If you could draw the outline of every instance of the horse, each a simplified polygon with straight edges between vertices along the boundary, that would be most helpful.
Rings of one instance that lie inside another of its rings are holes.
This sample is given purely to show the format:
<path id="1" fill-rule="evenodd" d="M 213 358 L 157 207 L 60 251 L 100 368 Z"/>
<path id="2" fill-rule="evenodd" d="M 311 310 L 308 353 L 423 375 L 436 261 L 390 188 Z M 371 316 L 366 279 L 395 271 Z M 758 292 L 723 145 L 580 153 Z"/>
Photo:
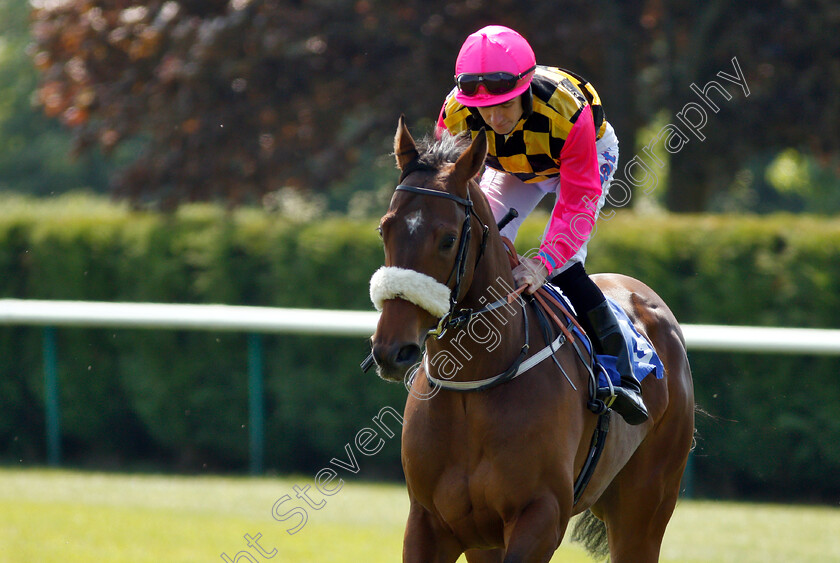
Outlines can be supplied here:
<path id="1" fill-rule="evenodd" d="M 635 427 L 615 416 L 604 439 L 602 454 L 584 490 L 575 492 L 575 480 L 591 461 L 592 446 L 602 417 L 592 410 L 590 375 L 579 349 L 569 343 L 551 349 L 551 361 L 533 362 L 528 372 L 512 375 L 512 367 L 524 365 L 547 336 L 537 320 L 539 311 L 523 299 L 495 299 L 513 288 L 510 257 L 476 177 L 483 167 L 488 145 L 484 131 L 465 141 L 448 138 L 416 144 L 401 116 L 394 141 L 394 153 L 402 178 L 378 227 L 384 246 L 385 266 L 379 270 L 389 279 L 371 280 L 371 295 L 379 300 L 380 316 L 371 342 L 372 358 L 381 379 L 407 382 L 409 392 L 404 409 L 401 460 L 410 502 L 403 542 L 404 563 L 454 563 L 463 553 L 469 563 L 524 563 L 549 561 L 565 536 L 571 517 L 581 514 L 574 531 L 592 554 L 619 562 L 657 562 L 665 529 L 675 508 L 694 433 L 694 395 L 684 338 L 676 318 L 661 298 L 639 280 L 616 274 L 593 275 L 597 285 L 626 311 L 636 329 L 649 340 L 665 367 L 663 378 L 646 377 L 641 384 L 650 419 Z"/>

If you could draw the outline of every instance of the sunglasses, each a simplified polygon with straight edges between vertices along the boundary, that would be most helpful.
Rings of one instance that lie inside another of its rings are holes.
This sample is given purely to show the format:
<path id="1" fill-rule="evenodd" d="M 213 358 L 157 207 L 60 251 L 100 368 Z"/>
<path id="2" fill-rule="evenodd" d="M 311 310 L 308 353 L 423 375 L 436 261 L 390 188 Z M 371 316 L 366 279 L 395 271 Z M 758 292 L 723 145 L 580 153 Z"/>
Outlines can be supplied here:
<path id="1" fill-rule="evenodd" d="M 519 81 L 536 69 L 536 65 L 517 75 L 506 72 L 497 72 L 481 74 L 461 73 L 455 77 L 455 81 L 458 88 L 465 96 L 472 96 L 476 95 L 479 86 L 483 84 L 486 90 L 491 94 L 497 95 L 506 93 L 514 89 Z"/>

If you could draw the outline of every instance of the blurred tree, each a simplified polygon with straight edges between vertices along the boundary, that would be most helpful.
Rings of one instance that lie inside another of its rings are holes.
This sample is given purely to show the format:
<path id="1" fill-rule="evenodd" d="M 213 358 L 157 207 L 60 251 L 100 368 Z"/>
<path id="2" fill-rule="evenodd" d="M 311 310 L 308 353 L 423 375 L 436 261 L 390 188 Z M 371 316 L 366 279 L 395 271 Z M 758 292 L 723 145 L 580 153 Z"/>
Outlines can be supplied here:
<path id="1" fill-rule="evenodd" d="M 31 102 L 37 83 L 37 74 L 26 51 L 30 39 L 28 31 L 29 7 L 26 0 L 0 0 L 0 189 L 43 195 L 86 187 L 100 192 L 107 189 L 110 166 L 96 150 L 74 159 L 70 151 L 72 142 L 70 134 L 58 123 L 48 118 Z"/>
<path id="2" fill-rule="evenodd" d="M 287 185 L 324 189 L 358 163 L 364 145 L 374 143 L 379 151 L 386 150 L 397 116 L 402 112 L 430 126 L 451 83 L 455 55 L 465 35 L 488 23 L 502 21 L 530 35 L 542 61 L 572 67 L 586 58 L 592 69 L 600 66 L 599 49 L 584 48 L 583 37 L 602 34 L 602 24 L 583 2 L 571 3 L 563 20 L 558 19 L 556 9 L 541 2 L 502 0 L 489 7 L 479 0 L 462 3 L 406 1 L 339 0 L 327 3 L 256 0 L 190 2 L 151 0 L 138 5 L 127 1 L 33 0 L 34 61 L 42 74 L 38 97 L 46 113 L 73 127 L 78 151 L 98 145 L 108 152 L 130 137 L 148 141 L 136 161 L 119 176 L 116 191 L 135 200 L 149 199 L 171 205 L 184 200 L 225 198 L 233 202 L 254 199 Z M 556 22 L 540 30 L 533 22 Z"/>
<path id="3" fill-rule="evenodd" d="M 653 34 L 664 39 L 667 46 L 667 102 L 662 104 L 675 124 L 682 125 L 676 116 L 690 103 L 699 103 L 709 120 L 700 133 L 706 138 L 701 141 L 689 132 L 690 141 L 670 159 L 670 179 L 665 200 L 668 209 L 674 211 L 705 211 L 722 193 L 741 188 L 751 159 L 777 153 L 793 148 L 808 155 L 826 177 L 823 181 L 836 186 L 840 183 L 840 98 L 834 94 L 840 89 L 840 6 L 831 0 L 773 0 L 761 2 L 674 0 L 651 12 Z M 720 92 L 711 90 L 707 94 L 720 111 L 704 104 L 691 85 L 703 90 L 712 79 L 724 86 L 732 98 L 728 101 Z M 734 57 L 744 76 L 749 94 L 736 84 L 721 78 L 719 72 L 736 75 Z M 703 117 L 695 111 L 689 118 L 698 123 Z"/>
<path id="4" fill-rule="evenodd" d="M 389 79 L 395 59 L 404 62 L 412 58 L 406 42 L 397 50 L 392 34 L 383 34 L 381 30 L 413 15 L 411 7 L 383 19 L 369 3 L 345 1 L 304 5 L 296 2 L 250 1 L 150 1 L 141 5 L 117 0 L 106 2 L 34 0 L 35 65 L 43 72 L 38 96 L 46 113 L 75 128 L 77 148 L 83 151 L 97 145 L 109 152 L 125 140 L 140 137 L 147 141 L 137 160 L 118 177 L 117 192 L 134 200 L 153 199 L 168 207 L 181 200 L 226 199 L 236 203 L 288 185 L 325 186 L 352 162 L 354 149 L 387 121 L 389 130 L 398 112 L 383 100 L 394 93 Z"/>
<path id="5" fill-rule="evenodd" d="M 704 142 L 691 142 L 669 158 L 674 187 L 666 191 L 668 207 L 680 211 L 704 210 L 717 193 L 730 189 L 732 176 L 754 148 L 805 147 L 830 159 L 836 152 L 837 99 L 828 95 L 839 85 L 837 37 L 819 23 L 838 19 L 831 2 L 776 0 L 756 6 L 721 1 L 572 0 L 561 5 L 534 0 L 500 1 L 342 0 L 307 2 L 284 0 L 148 0 L 139 4 L 125 0 L 33 0 L 34 62 L 42 72 L 38 98 L 46 113 L 73 127 L 79 152 L 98 145 L 108 152 L 132 138 L 145 142 L 134 163 L 122 171 L 114 185 L 118 194 L 170 206 L 184 200 L 225 199 L 233 203 L 256 199 L 288 185 L 325 191 L 352 173 L 373 169 L 369 155 L 388 152 L 390 133 L 400 112 L 429 128 L 451 83 L 455 56 L 465 36 L 486 23 L 503 23 L 521 31 L 532 42 L 539 62 L 570 68 L 592 80 L 604 99 L 606 112 L 622 140 L 625 164 L 649 141 L 634 142 L 640 129 L 667 112 L 672 118 L 697 96 L 688 87 L 694 82 L 701 88 L 721 70 L 733 74 L 732 57 L 738 57 L 751 92 L 748 98 L 726 83 L 734 97 L 708 118 Z"/>

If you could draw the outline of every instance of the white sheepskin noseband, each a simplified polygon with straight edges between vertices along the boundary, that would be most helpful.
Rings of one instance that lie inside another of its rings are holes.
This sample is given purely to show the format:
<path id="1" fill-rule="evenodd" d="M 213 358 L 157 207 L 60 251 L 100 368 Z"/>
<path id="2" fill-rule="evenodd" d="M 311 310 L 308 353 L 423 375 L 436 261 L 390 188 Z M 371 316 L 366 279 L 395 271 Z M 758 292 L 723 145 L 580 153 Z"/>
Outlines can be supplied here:
<path id="1" fill-rule="evenodd" d="M 384 301 L 395 298 L 402 298 L 422 308 L 438 318 L 442 318 L 449 310 L 449 301 L 451 290 L 445 285 L 425 274 L 409 269 L 383 266 L 374 273 L 370 281 L 370 294 L 371 300 L 378 311 L 382 311 Z"/>

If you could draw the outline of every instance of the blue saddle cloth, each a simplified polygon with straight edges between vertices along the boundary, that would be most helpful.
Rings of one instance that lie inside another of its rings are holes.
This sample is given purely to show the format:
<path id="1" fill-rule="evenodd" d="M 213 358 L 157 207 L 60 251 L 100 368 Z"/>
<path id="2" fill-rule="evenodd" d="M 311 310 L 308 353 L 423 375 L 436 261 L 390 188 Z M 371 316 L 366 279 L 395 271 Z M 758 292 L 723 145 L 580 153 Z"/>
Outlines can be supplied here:
<path id="1" fill-rule="evenodd" d="M 649 373 L 654 372 L 657 379 L 661 379 L 664 375 L 664 366 L 650 343 L 636 330 L 625 311 L 613 300 L 607 296 L 607 301 L 618 319 L 620 328 L 626 341 L 632 344 L 631 357 L 634 375 L 638 381 L 642 381 Z M 604 371 L 606 371 L 613 385 L 620 387 L 620 375 L 616 367 L 617 357 L 603 354 L 595 354 L 595 361 L 603 367 L 603 371 L 599 370 L 599 387 L 604 387 L 608 385 Z M 566 296 L 554 285 L 547 283 L 543 286 L 554 295 L 560 302 L 565 304 L 570 311 L 575 312 L 573 307 Z M 585 345 L 589 353 L 591 353 L 590 342 L 576 326 L 572 331 Z"/>

